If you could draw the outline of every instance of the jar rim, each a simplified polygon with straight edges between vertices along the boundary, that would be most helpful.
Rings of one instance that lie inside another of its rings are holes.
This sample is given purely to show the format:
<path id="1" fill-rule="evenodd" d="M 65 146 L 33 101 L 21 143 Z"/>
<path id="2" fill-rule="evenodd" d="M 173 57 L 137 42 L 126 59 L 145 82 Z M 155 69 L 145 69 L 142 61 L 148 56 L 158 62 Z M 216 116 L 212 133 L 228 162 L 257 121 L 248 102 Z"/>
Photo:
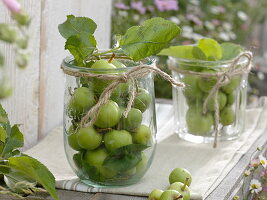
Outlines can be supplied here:
<path id="1" fill-rule="evenodd" d="M 78 66 L 73 63 L 74 61 L 74 57 L 72 56 L 68 56 L 62 60 L 62 67 L 73 71 L 82 71 L 90 73 L 91 72 L 96 72 L 100 73 L 103 72 L 108 73 L 108 72 L 112 73 L 128 71 L 139 65 L 152 65 L 156 63 L 156 58 L 152 56 L 141 60 L 141 61 L 136 62 L 126 56 L 120 56 L 116 57 L 120 59 L 117 60 L 126 60 L 130 61 L 130 62 L 135 65 L 128 67 L 128 66 L 125 68 L 107 69 L 96 69 L 85 67 Z M 106 56 L 101 59 L 107 60 L 109 59 L 111 55 L 110 56 Z"/>
<path id="2" fill-rule="evenodd" d="M 234 58 L 230 60 L 223 60 L 211 61 L 205 60 L 193 59 L 179 58 L 171 56 L 168 56 L 168 59 L 171 61 L 175 61 L 179 63 L 188 64 L 190 64 L 191 65 L 192 63 L 196 65 L 204 65 L 202 66 L 209 65 L 228 65 L 232 63 L 237 57 Z M 244 58 L 239 61 L 239 64 L 245 64 L 247 61 L 248 60 Z"/>

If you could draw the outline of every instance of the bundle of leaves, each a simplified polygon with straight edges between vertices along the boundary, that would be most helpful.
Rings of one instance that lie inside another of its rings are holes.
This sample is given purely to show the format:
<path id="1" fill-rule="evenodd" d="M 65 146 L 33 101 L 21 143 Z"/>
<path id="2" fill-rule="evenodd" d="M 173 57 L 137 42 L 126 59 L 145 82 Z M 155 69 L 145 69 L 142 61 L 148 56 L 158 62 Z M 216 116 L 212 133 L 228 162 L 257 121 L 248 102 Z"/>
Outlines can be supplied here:
<path id="1" fill-rule="evenodd" d="M 62 36 L 66 39 L 65 48 L 67 50 L 74 56 L 75 60 L 75 64 L 81 67 L 90 67 L 91 63 L 89 62 L 89 58 L 94 57 L 98 57 L 99 60 L 102 55 L 108 55 L 119 52 L 127 56 L 134 61 L 138 61 L 142 59 L 159 53 L 162 49 L 167 47 L 171 40 L 178 36 L 180 32 L 180 28 L 176 24 L 172 22 L 159 17 L 150 19 L 145 21 L 142 26 L 134 26 L 128 29 L 124 35 L 117 36 L 117 40 L 113 48 L 104 52 L 100 52 L 97 46 L 97 42 L 94 35 L 97 26 L 95 22 L 89 18 L 81 17 L 76 17 L 72 15 L 69 15 L 64 23 L 59 25 L 59 31 Z"/>
<path id="2" fill-rule="evenodd" d="M 33 193 L 39 191 L 43 191 L 43 189 L 37 185 L 41 185 L 55 200 L 59 199 L 58 198 L 55 187 L 55 179 L 52 173 L 41 163 L 37 160 L 21 152 L 20 148 L 24 146 L 24 139 L 23 135 L 19 129 L 18 123 L 12 126 L 9 121 L 8 116 L 0 103 L 0 170 L 1 180 L 5 183 L 5 187 L 0 187 L 0 194 L 6 194 L 18 197 L 22 197 Z"/>

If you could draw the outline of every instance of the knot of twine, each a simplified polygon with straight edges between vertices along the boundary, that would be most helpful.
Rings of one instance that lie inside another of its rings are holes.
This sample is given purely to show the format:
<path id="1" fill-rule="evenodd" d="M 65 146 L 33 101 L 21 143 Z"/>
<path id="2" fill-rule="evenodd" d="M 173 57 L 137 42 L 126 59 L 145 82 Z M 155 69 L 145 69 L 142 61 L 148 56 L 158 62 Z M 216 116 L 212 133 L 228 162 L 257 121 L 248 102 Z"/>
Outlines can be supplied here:
<path id="1" fill-rule="evenodd" d="M 126 72 L 119 74 L 97 74 L 85 72 L 80 72 L 74 71 L 70 69 L 64 68 L 62 65 L 62 69 L 65 74 L 77 77 L 96 78 L 104 80 L 110 80 L 113 82 L 107 86 L 104 90 L 100 96 L 98 101 L 82 118 L 80 123 L 80 127 L 85 127 L 92 126 L 95 122 L 98 116 L 99 110 L 101 106 L 107 103 L 114 89 L 121 83 L 125 83 L 129 82 L 129 86 L 130 90 L 129 92 L 130 96 L 129 100 L 127 104 L 127 107 L 123 114 L 126 118 L 132 106 L 137 93 L 138 87 L 136 83 L 136 79 L 141 78 L 153 72 L 161 76 L 166 80 L 172 84 L 178 87 L 185 87 L 184 83 L 179 82 L 175 81 L 172 77 L 155 66 L 145 65 L 140 65 L 133 68 Z"/>
<path id="2" fill-rule="evenodd" d="M 248 51 L 245 51 L 235 58 L 226 69 L 226 71 L 222 72 L 210 73 L 198 72 L 187 70 L 183 70 L 178 68 L 174 66 L 169 66 L 170 69 L 179 73 L 188 75 L 192 75 L 201 77 L 205 78 L 216 77 L 217 81 L 215 85 L 213 86 L 208 95 L 204 101 L 202 113 L 205 114 L 207 113 L 207 105 L 209 100 L 214 97 L 214 131 L 215 131 L 213 147 L 215 148 L 217 147 L 217 143 L 219 131 L 220 109 L 219 110 L 218 96 L 218 92 L 220 88 L 228 84 L 233 76 L 240 75 L 247 73 L 249 73 L 252 67 L 252 62 L 253 56 L 252 52 Z M 243 65 L 242 66 L 238 65 L 243 58 L 247 58 L 247 62 Z"/>

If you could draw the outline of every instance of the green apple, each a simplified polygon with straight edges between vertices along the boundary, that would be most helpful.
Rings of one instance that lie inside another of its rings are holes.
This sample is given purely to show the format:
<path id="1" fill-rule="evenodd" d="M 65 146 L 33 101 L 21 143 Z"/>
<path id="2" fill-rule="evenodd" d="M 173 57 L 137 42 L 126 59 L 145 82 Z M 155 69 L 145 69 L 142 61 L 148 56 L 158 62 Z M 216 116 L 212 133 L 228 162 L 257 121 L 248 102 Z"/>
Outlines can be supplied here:
<path id="1" fill-rule="evenodd" d="M 96 102 L 94 95 L 94 93 L 89 89 L 85 87 L 80 87 L 75 90 L 73 95 L 70 101 L 68 106 L 68 110 L 71 116 L 73 116 L 80 115 L 93 106 Z"/>
<path id="2" fill-rule="evenodd" d="M 218 93 L 218 97 L 217 98 L 220 111 L 222 109 L 223 109 L 227 102 L 227 97 L 224 93 L 219 91 Z M 214 95 L 207 103 L 207 107 L 209 111 L 215 111 L 214 105 L 215 103 L 214 98 L 215 100 Z M 207 94 L 206 96 L 205 94 L 204 99 L 207 98 Z"/>
<path id="3" fill-rule="evenodd" d="M 91 67 L 91 68 L 96 69 L 116 69 L 116 66 L 111 63 L 108 62 L 108 60 L 104 60 L 104 59 L 102 60 L 97 60 Z"/>
<path id="4" fill-rule="evenodd" d="M 198 135 L 204 135 L 209 133 L 213 124 L 213 117 L 211 113 L 202 114 L 202 106 L 200 107 L 194 106 L 190 106 L 186 114 L 186 120 L 188 131 L 193 134 Z"/>
<path id="5" fill-rule="evenodd" d="M 159 200 L 163 192 L 164 191 L 159 189 L 155 189 L 151 191 L 148 197 L 148 200 Z"/>
<path id="6" fill-rule="evenodd" d="M 72 125 L 71 125 L 68 131 L 68 143 L 71 148 L 77 151 L 81 151 L 82 149 L 83 148 L 79 145 L 77 137 L 77 133 L 75 129 L 74 129 Z"/>
<path id="7" fill-rule="evenodd" d="M 203 92 L 199 89 L 198 84 L 199 77 L 191 75 L 184 75 L 183 79 L 182 77 L 182 82 L 184 82 L 186 86 L 183 90 L 183 93 L 188 103 L 193 103 L 197 100 L 203 99 L 202 98 L 203 96 Z"/>
<path id="8" fill-rule="evenodd" d="M 110 128 L 118 124 L 119 120 L 121 116 L 121 112 L 119 107 L 117 103 L 111 100 L 109 100 L 106 104 L 102 105 L 99 110 L 98 116 L 95 122 L 95 125 L 101 128 Z"/>
<path id="9" fill-rule="evenodd" d="M 179 192 L 183 197 L 183 200 L 190 200 L 190 190 L 188 186 L 184 183 L 179 182 L 175 182 L 171 184 L 168 188 L 168 190 L 175 190 Z"/>
<path id="10" fill-rule="evenodd" d="M 149 106 L 151 102 L 151 97 L 148 91 L 144 89 L 140 88 L 139 88 L 138 92 L 134 100 L 134 105 L 133 107 L 138 109 L 142 112 L 144 112 Z"/>
<path id="11" fill-rule="evenodd" d="M 105 178 L 111 178 L 115 176 L 116 176 L 116 172 L 107 168 L 103 166 L 103 163 L 106 158 L 108 155 L 108 153 L 106 149 L 104 148 L 99 148 L 95 150 L 87 150 L 84 157 L 85 161 L 90 165 L 95 167 L 101 175 Z"/>
<path id="12" fill-rule="evenodd" d="M 144 173 L 147 168 L 148 163 L 148 159 L 144 152 L 142 152 L 141 155 L 141 159 L 136 166 L 136 172 L 137 174 L 141 174 Z"/>
<path id="13" fill-rule="evenodd" d="M 231 78 L 230 83 L 229 83 L 226 85 L 222 87 L 222 89 L 225 93 L 229 94 L 233 92 L 234 92 L 235 89 L 240 86 L 241 79 L 240 75 L 237 75 Z"/>
<path id="14" fill-rule="evenodd" d="M 97 60 L 91 67 L 91 68 L 99 70 L 99 72 L 100 73 L 106 73 L 113 72 L 109 70 L 111 69 L 116 69 L 116 66 L 115 66 L 111 63 L 108 62 L 108 60 Z M 94 78 L 93 81 L 93 85 L 94 91 L 99 97 L 104 90 L 112 81 L 108 80 L 98 79 L 100 78 Z M 115 91 L 113 95 L 117 95 Z M 109 71 L 104 71 L 107 70 Z M 98 73 L 98 72 L 94 72 L 97 73 Z"/>
<path id="15" fill-rule="evenodd" d="M 227 104 L 228 106 L 233 105 L 233 104 L 235 101 L 235 96 L 236 98 L 235 92 L 232 92 L 228 94 L 227 97 Z"/>
<path id="16" fill-rule="evenodd" d="M 233 124 L 235 121 L 235 113 L 231 107 L 225 107 L 220 113 L 220 121 L 223 126 L 227 126 Z"/>
<path id="17" fill-rule="evenodd" d="M 133 139 L 134 143 L 147 145 L 149 142 L 151 138 L 151 131 L 149 127 L 145 125 L 140 125 L 133 134 Z"/>
<path id="18" fill-rule="evenodd" d="M 173 170 L 172 171 L 169 176 L 169 183 L 171 184 L 175 182 L 188 183 L 185 185 L 190 186 L 192 181 L 192 177 L 191 173 L 187 170 L 183 168 L 176 168 Z"/>
<path id="19" fill-rule="evenodd" d="M 134 167 L 128 170 L 123 173 L 124 174 L 128 176 L 133 176 L 136 172 L 136 167 Z"/>
<path id="20" fill-rule="evenodd" d="M 122 63 L 116 60 L 112 60 L 111 64 L 112 63 L 116 68 L 126 68 L 126 66 Z"/>
<path id="21" fill-rule="evenodd" d="M 133 108 L 131 108 L 126 118 L 122 115 L 121 123 L 124 130 L 125 129 L 129 131 L 133 131 L 135 129 L 141 124 L 142 120 L 142 113 L 139 109 Z M 122 109 L 122 114 L 125 110 L 126 109 Z"/>
<path id="22" fill-rule="evenodd" d="M 217 78 L 215 77 L 203 77 L 198 80 L 198 85 L 199 87 L 202 91 L 207 93 L 210 92 L 210 91 L 214 86 L 217 82 Z M 214 73 L 215 71 L 210 69 L 206 69 L 201 71 L 204 73 Z"/>
<path id="23" fill-rule="evenodd" d="M 132 144 L 132 137 L 130 133 L 128 131 L 124 130 L 112 130 L 104 135 L 104 143 L 106 147 L 109 151 L 111 151 L 118 148 L 128 145 Z"/>
<path id="24" fill-rule="evenodd" d="M 92 150 L 95 149 L 101 145 L 102 141 L 102 134 L 98 133 L 93 127 L 88 127 L 84 128 L 80 128 L 77 133 L 77 139 L 79 146 L 83 148 L 84 149 Z"/>
<path id="25" fill-rule="evenodd" d="M 167 190 L 163 192 L 159 200 L 183 200 L 183 198 L 181 194 L 175 190 Z"/>

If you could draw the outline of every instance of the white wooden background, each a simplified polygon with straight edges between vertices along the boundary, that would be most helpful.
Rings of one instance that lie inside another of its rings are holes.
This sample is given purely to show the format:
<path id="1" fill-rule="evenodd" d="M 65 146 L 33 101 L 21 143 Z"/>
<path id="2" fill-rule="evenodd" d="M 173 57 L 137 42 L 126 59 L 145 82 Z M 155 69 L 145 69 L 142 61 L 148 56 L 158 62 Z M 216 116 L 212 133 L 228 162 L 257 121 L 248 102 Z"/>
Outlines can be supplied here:
<path id="1" fill-rule="evenodd" d="M 30 47 L 32 60 L 29 66 L 26 70 L 21 70 L 14 67 L 13 53 L 11 48 L 0 43 L 0 50 L 3 51 L 7 61 L 9 77 L 11 77 L 12 83 L 15 90 L 11 97 L 1 102 L 8 112 L 12 123 L 22 124 L 22 129 L 25 135 L 25 143 L 26 147 L 33 146 L 36 142 L 42 138 L 52 129 L 56 126 L 62 124 L 63 108 L 64 76 L 60 69 L 60 64 L 62 60 L 68 53 L 64 51 L 64 40 L 59 34 L 57 28 L 58 24 L 63 22 L 66 18 L 66 15 L 71 14 L 90 17 L 95 20 L 98 25 L 98 29 L 96 35 L 100 48 L 105 48 L 109 47 L 110 39 L 110 33 L 112 0 L 102 0 L 100 1 L 92 0 L 22 0 L 23 7 L 29 12 L 32 17 Z M 10 18 L 7 10 L 0 0 L 0 23 L 5 22 L 9 22 Z"/>

